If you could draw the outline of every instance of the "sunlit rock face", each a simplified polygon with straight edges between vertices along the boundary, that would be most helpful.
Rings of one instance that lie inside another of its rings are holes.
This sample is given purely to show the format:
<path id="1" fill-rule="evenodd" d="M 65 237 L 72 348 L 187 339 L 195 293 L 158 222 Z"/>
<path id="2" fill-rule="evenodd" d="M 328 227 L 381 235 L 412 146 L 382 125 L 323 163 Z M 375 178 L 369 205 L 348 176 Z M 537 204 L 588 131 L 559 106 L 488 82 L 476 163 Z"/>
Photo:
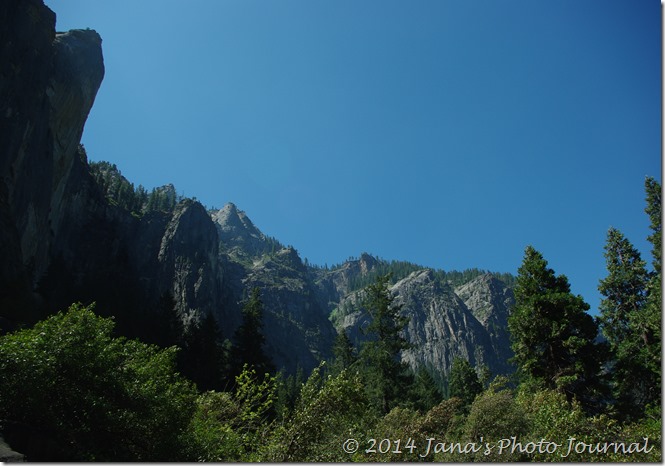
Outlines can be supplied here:
<path id="1" fill-rule="evenodd" d="M 435 279 L 431 270 L 425 269 L 413 273 L 391 286 L 395 305 L 400 307 L 400 314 L 409 319 L 403 334 L 410 345 L 409 349 L 402 352 L 402 360 L 415 369 L 422 366 L 447 375 L 455 358 L 460 357 L 479 367 L 486 365 L 493 374 L 506 374 L 514 370 L 506 361 L 512 355 L 506 325 L 506 321 L 513 294 L 504 284 L 489 274 L 479 276 L 455 290 L 448 285 Z M 340 317 L 336 322 L 337 331 L 345 331 L 353 341 L 360 345 L 365 338 L 363 330 L 370 322 L 370 318 L 362 309 L 362 292 L 356 292 L 343 297 L 340 302 Z"/>
<path id="2" fill-rule="evenodd" d="M 456 288 L 455 292 L 484 328 L 489 336 L 497 370 L 498 373 L 511 372 L 514 368 L 507 362 L 514 355 L 510 347 L 510 335 L 508 329 L 508 318 L 515 301 L 513 291 L 501 281 L 489 273 L 475 278 L 469 282 Z"/>

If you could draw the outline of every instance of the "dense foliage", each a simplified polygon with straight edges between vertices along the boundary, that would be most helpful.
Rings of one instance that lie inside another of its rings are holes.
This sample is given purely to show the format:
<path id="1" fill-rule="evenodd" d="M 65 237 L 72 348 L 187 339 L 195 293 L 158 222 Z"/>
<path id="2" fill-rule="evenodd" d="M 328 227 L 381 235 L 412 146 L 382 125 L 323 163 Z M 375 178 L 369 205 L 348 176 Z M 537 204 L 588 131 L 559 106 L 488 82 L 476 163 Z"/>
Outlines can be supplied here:
<path id="1" fill-rule="evenodd" d="M 160 349 L 137 341 L 112 337 L 113 321 L 95 316 L 91 308 L 73 304 L 67 313 L 60 313 L 28 329 L 4 336 L 0 341 L 0 418 L 4 436 L 16 449 L 25 452 L 30 460 L 71 461 L 110 461 L 182 459 L 182 435 L 187 428 L 195 405 L 196 393 L 193 384 L 175 372 L 176 348 Z"/>

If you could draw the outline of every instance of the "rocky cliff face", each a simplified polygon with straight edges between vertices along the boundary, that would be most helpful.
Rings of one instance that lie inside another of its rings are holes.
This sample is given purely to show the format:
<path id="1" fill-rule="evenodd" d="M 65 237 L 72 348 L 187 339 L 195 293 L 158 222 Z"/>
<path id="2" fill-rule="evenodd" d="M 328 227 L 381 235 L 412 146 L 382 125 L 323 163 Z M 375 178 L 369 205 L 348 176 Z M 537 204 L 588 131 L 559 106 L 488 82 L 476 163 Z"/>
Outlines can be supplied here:
<path id="1" fill-rule="evenodd" d="M 490 274 L 484 274 L 463 285 L 456 288 L 455 292 L 484 328 L 489 337 L 493 354 L 495 358 L 495 366 L 499 372 L 509 372 L 513 370 L 511 365 L 506 362 L 514 355 L 509 345 L 510 337 L 508 330 L 508 318 L 510 314 L 510 310 L 514 304 L 514 296 L 512 290 L 499 280 Z"/>
<path id="2" fill-rule="evenodd" d="M 11 303 L 13 299 L 29 293 L 46 271 L 53 255 L 54 240 L 59 236 L 63 218 L 67 215 L 68 201 L 74 187 L 71 179 L 80 167 L 80 158 L 77 151 L 84 124 L 104 74 L 100 37 L 95 31 L 74 31 L 55 35 L 55 14 L 36 0 L 7 0 L 0 5 L 1 30 L 0 69 L 0 139 L 2 143 L 0 150 L 0 207 L 3 231 L 0 235 L 6 241 L 2 253 L 7 265 L 3 272 L 6 278 L 20 277 L 19 282 L 0 290 L 0 301 Z"/>
<path id="3" fill-rule="evenodd" d="M 360 257 L 356 260 L 350 260 L 345 262 L 339 267 L 327 270 L 313 268 L 311 271 L 313 279 L 316 285 L 317 293 L 321 307 L 327 310 L 328 314 L 339 306 L 340 301 L 352 291 L 352 287 L 353 281 L 360 277 L 365 277 L 369 273 L 375 270 L 378 263 L 377 259 L 366 253 L 362 253 Z"/>
<path id="4" fill-rule="evenodd" d="M 267 237 L 254 225 L 244 211 L 238 210 L 234 203 L 228 203 L 221 209 L 211 214 L 213 220 L 218 232 L 219 238 L 225 249 L 225 253 L 229 256 L 239 260 L 250 260 L 270 251 L 271 244 Z"/>
<path id="5" fill-rule="evenodd" d="M 455 357 L 462 357 L 477 366 L 487 365 L 494 374 L 510 373 L 512 369 L 505 359 L 512 356 L 505 323 L 512 294 L 501 282 L 489 274 L 479 276 L 460 288 L 469 304 L 448 285 L 437 279 L 431 270 L 425 269 L 412 273 L 392 286 L 391 291 L 395 298 L 395 304 L 401 307 L 400 313 L 410 320 L 403 334 L 412 347 L 402 353 L 402 359 L 414 369 L 425 366 L 447 374 Z M 360 345 L 365 338 L 362 330 L 369 322 L 369 316 L 360 309 L 361 293 L 355 292 L 344 297 L 340 302 L 335 321 L 337 330 L 346 332 L 353 341 Z M 483 316 L 483 322 L 477 318 L 476 313 Z"/>

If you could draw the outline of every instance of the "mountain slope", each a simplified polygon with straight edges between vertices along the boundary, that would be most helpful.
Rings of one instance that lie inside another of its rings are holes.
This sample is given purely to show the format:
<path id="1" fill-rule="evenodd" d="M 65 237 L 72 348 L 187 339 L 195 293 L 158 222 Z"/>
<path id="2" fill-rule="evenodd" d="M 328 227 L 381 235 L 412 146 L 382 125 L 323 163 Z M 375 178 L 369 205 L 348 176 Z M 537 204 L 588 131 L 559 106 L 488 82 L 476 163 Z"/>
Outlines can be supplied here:
<path id="1" fill-rule="evenodd" d="M 495 276 L 484 276 L 482 271 L 448 272 L 428 270 L 407 262 L 388 262 L 366 254 L 331 269 L 305 265 L 296 251 L 261 232 L 245 213 L 230 203 L 218 210 L 208 211 L 197 201 L 177 197 L 175 187 L 168 184 L 149 193 L 125 179 L 114 165 L 101 162 L 90 164 L 79 139 L 105 72 L 100 37 L 95 31 L 78 30 L 55 34 L 55 15 L 38 0 L 6 0 L 0 4 L 0 63 L 6 64 L 0 70 L 0 232 L 0 333 L 30 324 L 77 301 L 97 302 L 97 313 L 115 316 L 120 334 L 156 342 L 167 317 L 161 303 L 172 297 L 175 312 L 186 327 L 212 314 L 224 337 L 231 339 L 241 320 L 241 309 L 250 289 L 259 287 L 264 305 L 266 346 L 277 367 L 293 373 L 301 366 L 307 373 L 323 359 L 329 358 L 337 328 L 351 331 L 355 340 L 362 341 L 361 327 L 367 318 L 357 306 L 361 288 L 381 274 L 391 271 L 396 282 L 392 288 L 410 322 L 404 333 L 414 346 L 402 355 L 412 366 L 424 365 L 447 374 L 453 357 L 462 355 L 474 364 L 486 364 L 497 373 L 511 370 L 504 361 L 509 355 L 506 321 L 512 298 L 509 287 Z"/>

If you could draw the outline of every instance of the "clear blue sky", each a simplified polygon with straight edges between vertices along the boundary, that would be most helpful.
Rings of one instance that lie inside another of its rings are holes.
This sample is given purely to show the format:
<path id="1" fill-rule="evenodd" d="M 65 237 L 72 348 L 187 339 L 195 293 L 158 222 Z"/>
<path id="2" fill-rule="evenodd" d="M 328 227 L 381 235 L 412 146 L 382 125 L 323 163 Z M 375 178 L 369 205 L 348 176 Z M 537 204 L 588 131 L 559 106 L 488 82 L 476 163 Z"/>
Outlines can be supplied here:
<path id="1" fill-rule="evenodd" d="M 557 273 L 567 274 L 574 292 L 583 295 L 594 311 L 600 299 L 596 284 L 606 275 L 603 251 L 607 229 L 612 225 L 624 232 L 650 262 L 648 220 L 644 210 L 644 176 L 661 177 L 661 6 L 659 0 L 507 0 L 387 0 L 237 0 L 139 1 L 131 0 L 45 0 L 57 15 L 57 30 L 91 27 L 102 35 L 106 74 L 82 138 L 91 159 L 114 162 L 129 180 L 149 188 L 173 182 L 178 191 L 211 207 L 234 201 L 263 232 L 293 246 L 312 263 L 332 265 L 365 251 L 387 259 L 405 260 L 446 270 L 476 267 L 515 274 L 528 244 L 541 251 Z"/>

